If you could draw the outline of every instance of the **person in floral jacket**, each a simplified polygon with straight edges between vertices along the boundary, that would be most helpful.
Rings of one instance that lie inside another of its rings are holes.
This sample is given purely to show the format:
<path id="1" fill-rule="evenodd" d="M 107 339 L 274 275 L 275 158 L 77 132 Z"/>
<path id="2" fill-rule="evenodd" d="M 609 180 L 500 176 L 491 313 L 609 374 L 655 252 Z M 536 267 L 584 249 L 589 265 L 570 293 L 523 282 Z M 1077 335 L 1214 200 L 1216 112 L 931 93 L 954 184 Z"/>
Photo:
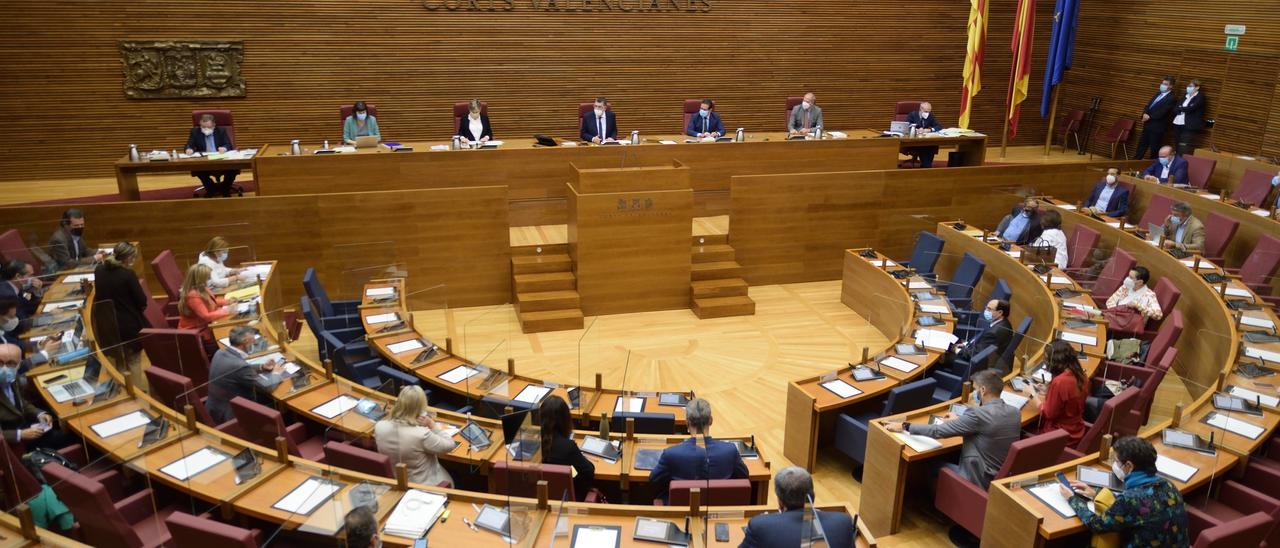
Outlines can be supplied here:
<path id="1" fill-rule="evenodd" d="M 1156 465 L 1157 451 L 1147 439 L 1127 435 L 1113 443 L 1112 471 L 1124 484 L 1124 490 L 1116 493 L 1114 502 L 1101 515 L 1091 511 L 1088 503 L 1095 495 L 1094 489 L 1083 483 L 1072 481 L 1071 493 L 1064 487 L 1060 487 L 1072 508 L 1090 531 L 1096 534 L 1114 532 L 1119 533 L 1124 547 L 1186 547 L 1190 545 L 1188 519 L 1180 492 L 1166 479 L 1157 475 Z"/>

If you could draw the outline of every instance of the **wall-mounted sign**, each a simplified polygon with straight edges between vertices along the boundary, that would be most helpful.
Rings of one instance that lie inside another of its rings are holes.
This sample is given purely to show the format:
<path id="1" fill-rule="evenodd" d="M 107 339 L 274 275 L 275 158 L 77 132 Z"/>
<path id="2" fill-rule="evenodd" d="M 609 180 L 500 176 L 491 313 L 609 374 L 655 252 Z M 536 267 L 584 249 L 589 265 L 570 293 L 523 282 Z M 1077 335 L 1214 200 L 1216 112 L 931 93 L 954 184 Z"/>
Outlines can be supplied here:
<path id="1" fill-rule="evenodd" d="M 240 71 L 243 60 L 243 41 L 180 41 L 164 40 L 160 41 L 120 41 L 118 46 L 123 66 L 123 89 L 126 97 L 136 99 L 164 98 L 243 97 L 246 93 L 246 86 Z"/>
<path id="2" fill-rule="evenodd" d="M 1224 34 L 1237 36 L 1246 34 L 1246 25 L 1226 25 L 1224 30 Z"/>
<path id="3" fill-rule="evenodd" d="M 1239 42 L 1239 36 L 1227 36 L 1224 48 L 1227 51 L 1237 51 Z"/>
<path id="4" fill-rule="evenodd" d="M 698 13 L 711 11 L 712 0 L 421 0 L 423 7 L 431 11 L 465 11 L 469 12 L 528 11 L 559 12 L 605 12 L 628 13 Z"/>

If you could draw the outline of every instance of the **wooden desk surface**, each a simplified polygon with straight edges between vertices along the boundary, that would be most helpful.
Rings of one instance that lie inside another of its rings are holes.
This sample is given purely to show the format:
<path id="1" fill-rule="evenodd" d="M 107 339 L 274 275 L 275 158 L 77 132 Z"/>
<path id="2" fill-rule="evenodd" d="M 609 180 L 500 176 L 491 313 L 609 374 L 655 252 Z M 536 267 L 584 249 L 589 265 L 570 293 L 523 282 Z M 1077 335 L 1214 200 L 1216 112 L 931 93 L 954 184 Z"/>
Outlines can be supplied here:
<path id="1" fill-rule="evenodd" d="M 124 398 L 114 402 L 94 407 L 80 414 L 61 418 L 62 422 L 83 437 L 85 441 L 102 451 L 119 460 L 129 461 L 143 454 L 158 449 L 160 442 L 154 443 L 142 448 L 137 447 L 143 436 L 144 429 L 142 425 L 107 437 L 98 436 L 92 427 L 106 421 L 138 411 L 142 411 L 154 417 L 163 415 L 171 422 L 170 427 L 165 439 L 171 439 L 185 435 L 188 431 L 183 420 L 165 408 L 154 406 L 145 400 Z"/>
<path id="2" fill-rule="evenodd" d="M 258 483 L 271 476 L 284 465 L 270 455 L 262 454 L 256 455 L 261 465 L 261 472 L 256 476 L 238 484 L 235 469 L 230 458 L 245 448 L 208 433 L 190 432 L 184 436 L 130 461 L 126 465 L 132 470 L 146 475 L 173 488 L 186 491 L 208 502 L 219 503 L 232 500 Z M 164 467 L 205 448 L 213 449 L 221 452 L 226 456 L 226 460 L 183 481 L 162 471 Z"/>
<path id="3" fill-rule="evenodd" d="M 351 490 L 359 484 L 363 478 L 347 476 L 344 470 L 299 461 L 258 482 L 235 500 L 236 509 L 256 518 L 282 524 L 285 529 L 299 529 L 306 532 L 329 536 L 335 534 L 342 526 L 345 515 L 352 506 L 349 500 Z M 309 478 L 322 478 L 342 483 L 341 489 L 307 515 L 289 513 L 273 507 L 279 500 L 301 485 Z M 390 485 L 376 482 L 372 484 L 388 487 L 387 491 L 377 498 L 378 509 L 376 515 L 380 521 L 384 520 L 403 493 Z"/>

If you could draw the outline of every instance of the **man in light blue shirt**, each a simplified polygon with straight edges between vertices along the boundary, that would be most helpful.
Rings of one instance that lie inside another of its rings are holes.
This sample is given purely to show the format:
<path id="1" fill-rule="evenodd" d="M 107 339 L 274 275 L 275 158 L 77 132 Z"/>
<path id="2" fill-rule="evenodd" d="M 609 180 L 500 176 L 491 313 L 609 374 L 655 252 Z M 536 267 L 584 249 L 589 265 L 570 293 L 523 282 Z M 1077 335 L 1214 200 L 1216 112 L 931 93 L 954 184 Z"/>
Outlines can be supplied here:
<path id="1" fill-rule="evenodd" d="M 1015 205 L 1009 215 L 1005 216 L 996 229 L 996 233 L 1002 240 L 1024 245 L 1036 239 L 1042 231 L 1039 220 L 1038 201 L 1033 198 L 1028 198 L 1025 202 Z"/>

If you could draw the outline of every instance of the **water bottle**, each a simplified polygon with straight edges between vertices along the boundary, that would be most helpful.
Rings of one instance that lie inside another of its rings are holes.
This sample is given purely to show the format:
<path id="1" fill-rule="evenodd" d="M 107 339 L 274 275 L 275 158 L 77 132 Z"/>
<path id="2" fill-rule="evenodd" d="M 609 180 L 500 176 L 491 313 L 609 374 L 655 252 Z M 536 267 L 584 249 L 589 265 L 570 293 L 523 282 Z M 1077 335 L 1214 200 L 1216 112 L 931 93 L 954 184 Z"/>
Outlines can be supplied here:
<path id="1" fill-rule="evenodd" d="M 744 128 L 737 128 L 735 138 L 735 142 L 744 142 Z"/>
<path id="2" fill-rule="evenodd" d="M 323 148 L 324 150 L 328 150 L 330 148 L 329 146 L 329 142 L 326 138 L 323 142 Z"/>
<path id="3" fill-rule="evenodd" d="M 631 133 L 631 144 L 636 145 L 640 144 L 639 132 L 634 129 Z"/>
<path id="4" fill-rule="evenodd" d="M 916 124 L 913 124 L 909 126 L 908 138 L 915 138 L 917 133 L 917 129 L 915 125 Z"/>
<path id="5" fill-rule="evenodd" d="M 297 138 L 291 141 L 291 155 L 297 156 L 301 155 L 300 148 L 300 142 Z"/>
<path id="6" fill-rule="evenodd" d="M 129 155 L 130 161 L 135 162 L 140 162 L 140 156 L 136 144 L 129 144 L 130 148 Z"/>
<path id="7" fill-rule="evenodd" d="M 455 135 L 452 139 L 451 146 L 451 150 L 459 150 L 461 147 L 461 140 L 460 136 Z"/>
<path id="8" fill-rule="evenodd" d="M 820 140 L 823 138 L 823 129 L 821 125 L 815 127 L 814 136 L 815 139 Z"/>
<path id="9" fill-rule="evenodd" d="M 177 161 L 178 157 L 178 153 L 176 149 L 172 149 L 171 152 L 171 160 Z"/>

